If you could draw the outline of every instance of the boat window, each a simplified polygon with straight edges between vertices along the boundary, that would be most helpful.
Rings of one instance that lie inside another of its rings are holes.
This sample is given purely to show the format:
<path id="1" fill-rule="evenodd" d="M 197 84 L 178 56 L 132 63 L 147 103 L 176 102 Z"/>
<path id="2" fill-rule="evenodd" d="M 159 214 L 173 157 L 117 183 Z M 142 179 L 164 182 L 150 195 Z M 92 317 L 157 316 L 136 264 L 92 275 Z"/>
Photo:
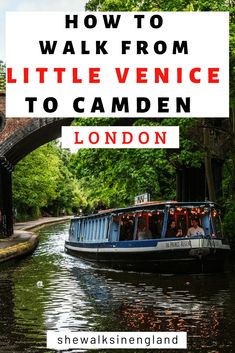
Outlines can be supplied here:
<path id="1" fill-rule="evenodd" d="M 110 218 L 106 217 L 104 219 L 104 225 L 103 236 L 103 240 L 106 241 L 107 241 L 107 240 L 109 236 L 109 219 Z"/>
<path id="2" fill-rule="evenodd" d="M 162 228 L 163 226 L 164 214 L 162 211 L 158 211 L 156 212 L 150 213 L 148 214 L 149 228 L 152 234 L 152 238 L 161 238 Z"/>
<path id="3" fill-rule="evenodd" d="M 186 236 L 188 227 L 188 214 L 187 210 L 180 208 L 174 209 L 176 208 L 171 208 L 168 213 L 168 219 L 166 231 L 166 237 L 177 237 Z"/>
<path id="4" fill-rule="evenodd" d="M 108 232 L 109 221 L 108 217 L 105 217 L 104 220 L 103 236 L 103 238 L 104 242 L 105 241 L 107 240 L 109 235 Z"/>
<path id="5" fill-rule="evenodd" d="M 86 222 L 86 235 L 88 241 L 89 239 L 89 242 L 91 238 L 90 237 L 90 220 L 87 219 Z"/>
<path id="6" fill-rule="evenodd" d="M 208 212 L 203 212 L 201 216 L 201 225 L 204 230 L 206 238 L 207 237 L 211 237 L 209 236 L 213 233 L 212 229 L 212 226 L 210 221 L 209 214 Z"/>
<path id="7" fill-rule="evenodd" d="M 69 231 L 70 235 L 70 240 L 74 240 L 76 237 L 76 224 L 75 222 L 71 222 L 70 229 L 70 233 Z"/>
<path id="8" fill-rule="evenodd" d="M 92 219 L 90 219 L 89 222 L 89 238 L 92 242 L 93 241 L 92 226 Z"/>
<path id="9" fill-rule="evenodd" d="M 91 219 L 89 223 L 89 239 L 92 241 L 94 241 L 95 236 L 94 235 L 95 230 L 94 225 L 94 219 Z"/>
<path id="10" fill-rule="evenodd" d="M 137 239 L 140 240 L 152 239 L 152 233 L 150 229 L 149 228 L 149 218 L 148 213 L 140 213 L 139 215 L 138 213 L 137 231 Z"/>
<path id="11" fill-rule="evenodd" d="M 163 224 L 164 217 L 164 213 L 161 211 L 152 211 L 148 212 L 144 212 L 138 213 L 137 228 L 137 234 L 136 239 L 140 240 L 149 239 L 160 238 L 161 236 Z"/>
<path id="12" fill-rule="evenodd" d="M 96 229 L 95 236 L 95 240 L 98 240 L 99 238 L 99 234 L 100 228 L 99 230 L 100 226 L 99 228 L 100 222 L 99 224 L 99 219 L 96 219 L 95 222 Z"/>
<path id="13" fill-rule="evenodd" d="M 76 232 L 78 242 L 80 239 L 80 231 L 81 223 L 80 219 L 77 223 Z"/>
<path id="14" fill-rule="evenodd" d="M 100 233 L 101 231 L 100 238 L 102 240 L 104 240 L 104 237 L 105 233 L 104 235 L 105 227 L 105 218 L 102 218 L 101 221 L 101 228 Z"/>
<path id="15" fill-rule="evenodd" d="M 87 242 L 88 240 L 88 234 L 87 229 L 88 227 L 87 220 L 82 221 L 84 222 L 84 237 L 86 240 Z"/>
<path id="16" fill-rule="evenodd" d="M 99 231 L 98 238 L 100 242 L 102 239 L 102 233 L 103 219 L 101 218 L 99 218 Z"/>
<path id="17" fill-rule="evenodd" d="M 184 211 L 176 212 L 176 225 L 178 229 L 180 234 L 178 235 L 182 236 L 186 236 L 189 225 L 188 217 L 188 213 L 187 210 L 182 210 Z"/>
<path id="18" fill-rule="evenodd" d="M 135 218 L 133 215 L 124 215 L 123 217 L 122 215 L 120 226 L 120 239 L 121 241 L 132 240 L 134 239 Z"/>
<path id="19" fill-rule="evenodd" d="M 182 227 L 182 223 L 185 223 L 183 219 L 181 222 L 177 222 L 175 219 L 170 217 L 169 219 L 168 217 L 168 222 L 166 232 L 166 237 L 181 237 L 183 234 Z M 186 231 L 184 234 L 186 235 Z"/>
<path id="20" fill-rule="evenodd" d="M 198 226 L 204 229 L 205 236 L 210 236 L 211 232 L 211 228 L 209 218 L 209 209 L 205 207 L 171 207 L 168 212 L 168 219 L 166 233 L 166 237 L 171 237 L 178 236 L 176 237 L 186 236 L 189 228 L 192 227 L 192 221 L 197 219 Z"/>
<path id="21" fill-rule="evenodd" d="M 95 225 L 96 223 L 95 224 L 96 220 L 94 219 L 92 219 L 91 232 L 91 237 L 92 241 L 95 241 L 96 229 Z"/>
<path id="22" fill-rule="evenodd" d="M 96 230 L 95 225 L 95 219 L 92 219 L 92 228 L 91 226 L 92 232 L 92 240 L 95 241 L 95 228 Z"/>
<path id="23" fill-rule="evenodd" d="M 89 223 L 89 238 L 92 242 L 93 241 L 92 230 L 92 221 L 90 218 Z"/>
<path id="24" fill-rule="evenodd" d="M 213 233 L 215 237 L 221 238 L 223 237 L 222 228 L 221 220 L 220 215 L 220 211 L 216 210 L 217 209 L 212 209 L 212 217 L 213 227 L 215 234 Z"/>
<path id="25" fill-rule="evenodd" d="M 87 241 L 89 240 L 88 224 L 88 220 L 86 220 L 88 219 L 84 220 L 84 234 Z"/>
<path id="26" fill-rule="evenodd" d="M 84 234 L 87 242 L 88 241 L 90 240 L 89 235 L 89 220 L 86 219 L 85 221 L 85 225 Z"/>
<path id="27" fill-rule="evenodd" d="M 80 241 L 84 241 L 84 233 L 83 235 L 84 222 L 85 221 L 81 220 L 80 231 Z"/>
<path id="28" fill-rule="evenodd" d="M 87 219 L 86 222 L 86 230 L 87 238 L 90 242 L 91 239 L 90 238 L 90 220 Z"/>
<path id="29" fill-rule="evenodd" d="M 186 208 L 178 207 L 171 207 L 168 212 L 168 219 L 166 231 L 166 237 L 179 237 L 186 236 L 187 234 L 188 229 L 191 225 L 191 221 L 192 215 L 190 212 L 190 209 Z"/>
<path id="30" fill-rule="evenodd" d="M 188 229 L 192 227 L 193 227 L 193 221 L 196 220 L 199 227 L 203 229 L 204 231 L 204 225 L 207 223 L 203 222 L 203 218 L 199 208 L 197 209 L 198 208 L 193 209 L 195 208 L 191 209 L 189 209 L 187 213 L 188 215 Z"/>
<path id="31" fill-rule="evenodd" d="M 100 220 L 100 234 L 99 239 L 102 240 L 103 240 L 104 232 L 104 220 L 102 217 Z"/>
<path id="32" fill-rule="evenodd" d="M 100 223 L 99 222 L 99 218 L 97 218 L 96 221 L 96 233 L 95 238 L 96 236 L 96 241 L 98 241 L 99 237 L 99 227 Z"/>
<path id="33" fill-rule="evenodd" d="M 120 217 L 115 215 L 115 216 L 112 217 L 111 222 L 109 228 L 110 226 L 110 240 L 111 242 L 115 242 L 118 241 L 119 237 L 119 228 L 121 221 Z"/>

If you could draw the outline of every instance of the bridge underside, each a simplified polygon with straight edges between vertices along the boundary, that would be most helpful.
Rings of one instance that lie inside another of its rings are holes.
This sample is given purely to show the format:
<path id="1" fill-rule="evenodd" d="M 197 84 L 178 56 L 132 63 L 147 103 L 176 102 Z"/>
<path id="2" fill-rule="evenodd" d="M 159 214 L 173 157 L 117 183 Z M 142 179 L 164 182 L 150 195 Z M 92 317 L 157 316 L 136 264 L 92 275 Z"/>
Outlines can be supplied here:
<path id="1" fill-rule="evenodd" d="M 61 136 L 61 126 L 70 125 L 73 119 L 63 119 L 58 118 L 40 119 L 35 118 L 31 119 L 10 119 L 6 119 L 3 130 L 0 133 L 0 236 L 10 236 L 13 232 L 13 216 L 12 193 L 12 172 L 16 164 L 24 157 L 35 149 L 48 142 Z"/>
<path id="2" fill-rule="evenodd" d="M 3 157 L 11 164 L 14 166 L 23 158 L 28 154 L 37 148 L 44 144 L 61 136 L 61 127 L 66 125 L 70 125 L 73 119 L 69 119 L 32 119 L 33 121 L 31 123 L 20 129 L 1 144 L 0 149 L 0 158 Z"/>

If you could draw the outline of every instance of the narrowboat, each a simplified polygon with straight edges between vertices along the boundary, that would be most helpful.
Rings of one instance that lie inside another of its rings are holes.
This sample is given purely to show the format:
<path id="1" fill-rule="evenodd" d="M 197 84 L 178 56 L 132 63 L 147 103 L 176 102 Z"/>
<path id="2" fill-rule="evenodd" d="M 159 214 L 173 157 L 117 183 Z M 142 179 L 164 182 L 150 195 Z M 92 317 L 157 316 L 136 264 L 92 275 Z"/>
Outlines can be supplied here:
<path id="1" fill-rule="evenodd" d="M 223 270 L 225 260 L 230 251 L 230 247 L 225 238 L 222 231 L 219 206 L 212 202 L 197 202 L 191 203 L 170 201 L 168 202 L 148 202 L 129 207 L 102 211 L 88 216 L 75 217 L 71 222 L 68 239 L 65 243 L 65 248 L 67 252 L 80 257 L 91 262 L 95 262 L 104 267 L 133 271 L 165 273 L 199 273 L 218 272 Z"/>

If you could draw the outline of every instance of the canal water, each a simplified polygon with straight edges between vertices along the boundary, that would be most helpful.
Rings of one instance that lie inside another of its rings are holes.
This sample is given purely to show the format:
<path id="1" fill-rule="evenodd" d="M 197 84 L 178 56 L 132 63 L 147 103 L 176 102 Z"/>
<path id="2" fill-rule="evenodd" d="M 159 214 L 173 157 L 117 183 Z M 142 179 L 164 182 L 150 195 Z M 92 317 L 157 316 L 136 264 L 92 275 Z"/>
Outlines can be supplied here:
<path id="1" fill-rule="evenodd" d="M 56 351 L 46 349 L 46 330 L 98 331 L 188 331 L 188 350 L 138 350 L 138 352 L 199 352 L 220 353 L 235 352 L 235 263 L 230 263 L 224 274 L 208 275 L 172 275 L 162 276 L 154 274 L 132 273 L 102 269 L 89 265 L 78 259 L 64 253 L 64 241 L 68 234 L 68 224 L 62 224 L 40 229 L 40 245 L 32 256 L 22 260 L 0 265 L 0 353 L 51 353 Z M 132 353 L 137 350 L 104 350 L 100 352 L 128 352 Z M 79 350 L 71 350 L 70 352 L 79 352 Z"/>

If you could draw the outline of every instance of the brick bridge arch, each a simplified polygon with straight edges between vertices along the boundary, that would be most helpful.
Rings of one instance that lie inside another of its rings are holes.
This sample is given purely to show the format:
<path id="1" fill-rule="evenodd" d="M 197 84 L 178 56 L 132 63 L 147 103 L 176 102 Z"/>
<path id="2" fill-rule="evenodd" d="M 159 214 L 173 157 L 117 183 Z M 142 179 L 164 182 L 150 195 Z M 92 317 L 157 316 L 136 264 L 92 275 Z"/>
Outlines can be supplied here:
<path id="1" fill-rule="evenodd" d="M 0 228 L 2 222 L 2 230 L 5 236 L 10 236 L 13 231 L 12 193 L 12 172 L 16 164 L 24 157 L 38 147 L 61 136 L 61 126 L 66 125 L 70 125 L 73 119 L 53 118 L 5 118 L 5 93 L 0 93 Z"/>

